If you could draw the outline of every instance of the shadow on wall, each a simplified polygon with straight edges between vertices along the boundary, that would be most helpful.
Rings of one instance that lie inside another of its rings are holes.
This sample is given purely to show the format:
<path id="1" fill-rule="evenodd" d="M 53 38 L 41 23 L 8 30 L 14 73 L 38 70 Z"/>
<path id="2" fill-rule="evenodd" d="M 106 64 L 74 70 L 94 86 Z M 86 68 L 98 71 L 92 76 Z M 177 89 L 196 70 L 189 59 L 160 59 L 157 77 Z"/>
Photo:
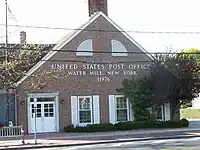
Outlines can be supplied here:
<path id="1" fill-rule="evenodd" d="M 7 120 L 7 104 L 8 106 L 6 99 L 6 94 L 0 94 L 0 123 L 6 124 Z M 13 123 L 14 126 L 15 124 L 15 96 L 14 94 L 10 94 L 11 99 L 10 104 L 10 119 Z"/>

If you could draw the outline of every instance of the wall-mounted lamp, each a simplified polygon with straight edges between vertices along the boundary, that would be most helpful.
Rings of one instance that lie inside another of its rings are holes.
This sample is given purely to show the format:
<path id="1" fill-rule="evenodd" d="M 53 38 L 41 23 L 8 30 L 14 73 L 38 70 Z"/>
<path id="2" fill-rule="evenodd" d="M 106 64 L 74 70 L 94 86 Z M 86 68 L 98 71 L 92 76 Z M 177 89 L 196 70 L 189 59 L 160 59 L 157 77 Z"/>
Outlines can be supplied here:
<path id="1" fill-rule="evenodd" d="M 25 104 L 25 101 L 21 101 L 20 104 L 23 105 Z"/>
<path id="2" fill-rule="evenodd" d="M 61 102 L 59 103 L 64 104 L 64 100 L 63 99 L 59 101 Z"/>

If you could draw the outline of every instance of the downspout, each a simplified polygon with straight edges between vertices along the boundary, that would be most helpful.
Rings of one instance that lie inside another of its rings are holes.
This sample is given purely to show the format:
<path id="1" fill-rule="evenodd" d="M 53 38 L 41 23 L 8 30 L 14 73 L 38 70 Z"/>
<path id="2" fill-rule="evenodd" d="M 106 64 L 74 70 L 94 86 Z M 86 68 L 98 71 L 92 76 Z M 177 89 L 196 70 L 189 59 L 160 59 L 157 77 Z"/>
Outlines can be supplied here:
<path id="1" fill-rule="evenodd" d="M 14 93 L 15 97 L 14 95 L 15 100 L 14 98 L 15 106 L 15 125 L 18 125 L 18 120 L 17 115 L 18 117 L 18 112 L 17 101 L 18 103 L 17 95 L 17 91 L 18 90 L 14 89 Z"/>

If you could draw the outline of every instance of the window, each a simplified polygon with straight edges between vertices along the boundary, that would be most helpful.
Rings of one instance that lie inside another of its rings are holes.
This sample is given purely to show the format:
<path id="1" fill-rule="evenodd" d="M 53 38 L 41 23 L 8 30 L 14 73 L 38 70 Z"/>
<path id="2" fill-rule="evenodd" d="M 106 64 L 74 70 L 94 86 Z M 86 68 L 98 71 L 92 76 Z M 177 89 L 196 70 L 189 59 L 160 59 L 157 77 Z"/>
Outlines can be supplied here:
<path id="1" fill-rule="evenodd" d="M 35 110 L 34 104 L 31 105 L 32 114 L 32 118 L 34 118 L 34 112 L 37 118 L 41 118 L 42 117 L 42 113 L 41 108 L 42 110 L 41 105 L 42 104 L 37 104 L 36 107 L 36 113 Z"/>
<path id="2" fill-rule="evenodd" d="M 161 120 L 162 120 L 162 106 L 161 105 L 157 105 L 156 108 L 156 112 L 155 110 L 156 114 L 156 119 Z"/>
<path id="3" fill-rule="evenodd" d="M 44 104 L 44 116 L 47 117 L 54 117 L 54 108 L 53 103 L 48 103 L 50 104 Z"/>
<path id="4" fill-rule="evenodd" d="M 117 122 L 127 121 L 129 120 L 128 115 L 129 117 L 128 112 L 129 107 L 128 103 L 128 100 L 123 96 L 116 96 L 116 114 Z"/>
<path id="5" fill-rule="evenodd" d="M 91 101 L 90 97 L 79 97 L 78 101 L 79 103 L 79 122 L 82 123 L 90 123 L 92 122 L 91 107 Z"/>
<path id="6" fill-rule="evenodd" d="M 112 56 L 128 56 L 127 51 L 124 45 L 120 42 L 116 40 L 113 40 L 111 41 L 112 45 Z"/>
<path id="7" fill-rule="evenodd" d="M 71 96 L 71 113 L 72 125 L 77 126 L 85 126 L 89 124 L 96 124 L 100 123 L 100 118 L 99 101 L 99 95 L 95 95 L 91 96 Z"/>
<path id="8" fill-rule="evenodd" d="M 93 48 L 92 39 L 89 39 L 84 41 L 78 46 L 76 54 L 78 56 L 93 56 Z"/>

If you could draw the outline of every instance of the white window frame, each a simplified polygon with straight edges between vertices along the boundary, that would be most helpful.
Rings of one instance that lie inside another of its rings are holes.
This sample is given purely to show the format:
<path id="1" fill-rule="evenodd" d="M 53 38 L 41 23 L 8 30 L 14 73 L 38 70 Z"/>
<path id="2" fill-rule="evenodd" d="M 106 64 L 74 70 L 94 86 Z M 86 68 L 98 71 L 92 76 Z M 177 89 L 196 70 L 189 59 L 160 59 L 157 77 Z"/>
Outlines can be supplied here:
<path id="1" fill-rule="evenodd" d="M 111 40 L 112 50 L 112 56 L 117 57 L 124 57 L 128 56 L 127 50 L 123 43 L 117 40 L 113 40 L 115 39 Z M 121 53 L 122 52 L 124 53 Z"/>
<path id="2" fill-rule="evenodd" d="M 93 101 L 92 96 L 78 96 L 78 100 L 77 98 L 78 102 L 78 124 L 81 126 L 85 126 L 89 124 L 93 124 L 93 112 L 94 114 L 93 109 Z M 80 107 L 80 100 L 79 99 L 81 98 L 89 98 L 90 100 L 90 108 L 91 118 L 91 122 L 83 123 L 80 122 L 80 110 L 81 112 L 79 105 Z"/>
<path id="3" fill-rule="evenodd" d="M 93 56 L 93 40 L 92 39 L 89 39 L 85 40 L 79 44 L 79 45 L 77 49 L 76 56 L 81 56 L 79 57 L 84 56 Z"/>
<path id="4" fill-rule="evenodd" d="M 117 116 L 117 110 L 122 109 L 120 110 L 124 110 L 124 108 L 117 108 L 117 98 L 121 97 L 120 98 L 125 96 L 123 95 L 115 95 L 115 111 L 116 115 L 114 116 L 116 116 L 115 121 L 116 119 L 116 123 L 121 122 L 131 121 L 130 120 L 130 104 L 128 99 L 126 99 L 126 103 L 127 109 L 126 107 L 127 111 L 127 120 L 125 121 L 118 121 Z"/>

